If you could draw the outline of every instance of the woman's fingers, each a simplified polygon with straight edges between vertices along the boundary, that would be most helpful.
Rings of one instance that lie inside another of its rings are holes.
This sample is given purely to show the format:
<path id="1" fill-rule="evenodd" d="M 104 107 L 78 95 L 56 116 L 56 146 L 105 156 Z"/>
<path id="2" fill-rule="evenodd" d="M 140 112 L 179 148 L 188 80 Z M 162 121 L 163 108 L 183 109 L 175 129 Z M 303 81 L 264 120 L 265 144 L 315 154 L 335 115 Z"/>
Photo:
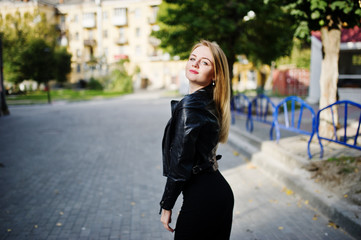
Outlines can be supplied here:
<path id="1" fill-rule="evenodd" d="M 175 232 L 173 231 L 175 230 L 168 225 L 171 223 L 171 218 L 172 212 L 171 210 L 167 210 L 163 209 L 162 212 L 161 217 L 161 221 L 163 224 L 164 228 L 171 232 Z"/>

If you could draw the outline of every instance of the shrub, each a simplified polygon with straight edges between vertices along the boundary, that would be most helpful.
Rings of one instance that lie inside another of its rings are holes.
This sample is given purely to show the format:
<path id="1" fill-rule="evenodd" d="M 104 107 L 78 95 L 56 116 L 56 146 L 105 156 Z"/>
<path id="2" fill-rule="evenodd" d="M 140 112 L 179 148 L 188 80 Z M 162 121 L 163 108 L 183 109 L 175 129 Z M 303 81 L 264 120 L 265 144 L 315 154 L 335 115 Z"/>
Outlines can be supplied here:
<path id="1" fill-rule="evenodd" d="M 99 81 L 92 77 L 87 85 L 88 89 L 93 90 L 103 90 L 103 86 L 102 85 Z"/>
<path id="2" fill-rule="evenodd" d="M 134 90 L 133 89 L 132 75 L 129 75 L 124 66 L 126 62 L 125 60 L 121 60 L 118 64 L 118 65 L 117 69 L 113 70 L 111 73 L 109 85 L 109 89 L 116 91 L 120 91 L 126 93 L 130 93 Z"/>

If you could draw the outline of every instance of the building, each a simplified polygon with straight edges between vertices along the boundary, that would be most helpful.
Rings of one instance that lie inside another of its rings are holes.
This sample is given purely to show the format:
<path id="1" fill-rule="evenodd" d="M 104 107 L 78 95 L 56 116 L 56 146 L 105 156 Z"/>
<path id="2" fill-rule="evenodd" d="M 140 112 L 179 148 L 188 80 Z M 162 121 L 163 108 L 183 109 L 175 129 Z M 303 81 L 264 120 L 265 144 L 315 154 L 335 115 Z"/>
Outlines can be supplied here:
<path id="1" fill-rule="evenodd" d="M 339 58 L 339 65 L 338 93 L 339 100 L 351 100 L 360 103 L 361 101 L 361 29 L 356 26 L 354 28 L 348 29 L 342 29 L 341 34 L 341 40 Z M 314 103 L 319 101 L 320 97 L 320 81 L 322 57 L 322 50 L 321 33 L 318 31 L 312 32 L 311 43 L 311 61 L 310 82 L 309 95 L 307 101 Z"/>
<path id="2" fill-rule="evenodd" d="M 173 59 L 158 48 L 159 40 L 150 36 L 151 31 L 157 29 L 156 20 L 159 5 L 161 0 L 44 0 L 25 0 L 21 1 L 9 0 L 0 1 L 0 13 L 4 18 L 7 14 L 11 14 L 37 11 L 46 13 L 48 21 L 57 23 L 60 34 L 59 44 L 66 47 L 72 55 L 72 71 L 68 80 L 73 83 L 83 80 L 87 81 L 92 77 L 102 77 L 110 73 L 121 59 L 128 59 L 130 63 L 126 66 L 130 74 L 134 74 L 135 87 L 168 88 L 175 88 L 179 86 L 179 77 L 185 66 L 184 61 Z"/>

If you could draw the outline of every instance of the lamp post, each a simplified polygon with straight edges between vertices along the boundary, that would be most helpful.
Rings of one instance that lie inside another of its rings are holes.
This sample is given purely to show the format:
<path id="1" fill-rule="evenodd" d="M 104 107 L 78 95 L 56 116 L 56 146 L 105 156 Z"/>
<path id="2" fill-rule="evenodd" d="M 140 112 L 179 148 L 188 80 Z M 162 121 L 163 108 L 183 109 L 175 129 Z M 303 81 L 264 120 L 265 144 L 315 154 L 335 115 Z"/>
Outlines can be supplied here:
<path id="1" fill-rule="evenodd" d="M 2 42 L 2 38 L 0 34 L 0 116 L 5 115 L 9 115 L 10 113 L 8 109 L 8 107 L 6 103 L 5 94 L 5 90 L 3 82 L 4 82 L 3 73 L 3 61 Z"/>

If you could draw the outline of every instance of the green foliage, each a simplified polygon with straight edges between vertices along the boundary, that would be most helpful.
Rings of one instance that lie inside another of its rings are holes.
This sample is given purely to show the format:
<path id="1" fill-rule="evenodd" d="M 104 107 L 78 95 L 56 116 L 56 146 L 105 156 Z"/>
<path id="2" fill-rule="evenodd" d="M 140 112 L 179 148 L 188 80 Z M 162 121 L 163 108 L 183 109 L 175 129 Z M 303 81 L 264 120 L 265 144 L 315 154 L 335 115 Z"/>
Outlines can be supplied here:
<path id="1" fill-rule="evenodd" d="M 191 0 L 165 0 L 160 6 L 157 19 L 161 29 L 151 34 L 161 40 L 160 47 L 172 55 L 178 55 L 182 60 L 188 57 L 191 46 L 196 42 L 202 39 L 206 39 L 217 42 L 224 51 L 232 68 L 236 55 L 245 53 L 255 61 L 262 63 L 269 63 L 277 58 L 288 54 L 291 48 L 293 32 L 292 21 L 278 5 L 273 1 L 269 1 L 265 4 L 263 0 L 233 0 L 225 2 L 224 1 L 208 0 L 199 1 Z M 252 11 L 255 13 L 255 17 L 243 18 Z"/>
<path id="2" fill-rule="evenodd" d="M 54 75 L 55 79 L 59 82 L 66 82 L 67 78 L 66 77 L 67 74 L 71 72 L 71 59 L 72 55 L 67 52 L 66 48 L 59 48 L 55 50 L 54 55 Z"/>
<path id="3" fill-rule="evenodd" d="M 111 72 L 110 81 L 108 85 L 108 89 L 115 91 L 120 91 L 126 93 L 130 93 L 133 91 L 133 87 L 132 76 L 128 74 L 125 65 L 128 61 L 129 60 L 120 60 L 118 64 L 117 63 L 117 68 Z"/>
<path id="4" fill-rule="evenodd" d="M 35 39 L 30 41 L 27 47 L 21 54 L 21 58 L 22 62 L 21 61 L 20 69 L 25 79 L 32 79 L 40 83 L 44 83 L 48 81 L 53 77 L 54 73 L 53 69 L 54 67 L 54 52 L 52 48 L 42 39 Z"/>
<path id="5" fill-rule="evenodd" d="M 38 11 L 34 11 L 33 13 L 27 12 L 22 15 L 19 11 L 14 14 L 9 14 L 0 17 L 0 34 L 3 40 L 3 46 L 4 76 L 5 81 L 11 82 L 16 84 L 24 80 L 26 76 L 21 70 L 23 62 L 31 60 L 32 59 L 22 59 L 23 53 L 28 47 L 29 43 L 37 39 L 41 39 L 46 42 L 48 46 L 52 49 L 54 48 L 56 44 L 57 34 L 55 26 L 51 24 L 49 24 L 44 13 L 38 13 Z"/>
<path id="6" fill-rule="evenodd" d="M 123 92 L 112 91 L 94 90 L 79 90 L 63 89 L 58 90 L 51 90 L 52 98 L 55 101 L 77 101 L 90 100 L 96 98 L 96 99 L 107 98 L 117 97 L 123 95 Z M 22 95 L 17 95 L 7 96 L 7 102 L 9 105 L 30 104 L 40 104 L 38 103 L 46 104 L 48 100 L 47 98 L 47 94 L 45 91 L 41 91 L 36 91 L 28 92 Z"/>
<path id="7" fill-rule="evenodd" d="M 326 160 L 329 162 L 335 163 L 337 166 L 341 166 L 340 171 L 337 173 L 342 174 L 347 174 L 352 173 L 358 170 L 357 163 L 360 159 L 360 157 L 350 156 L 342 156 L 338 157 L 333 157 Z"/>
<path id="8" fill-rule="evenodd" d="M 103 90 L 103 86 L 102 85 L 99 81 L 92 77 L 87 85 L 87 88 L 91 90 Z"/>
<path id="9" fill-rule="evenodd" d="M 351 28 L 356 25 L 360 26 L 361 10 L 358 0 L 344 0 L 340 1 L 318 0 L 285 0 L 283 3 L 285 7 L 284 8 L 293 16 L 294 16 L 298 23 L 298 27 L 295 36 L 304 39 L 310 38 L 310 30 L 319 30 L 325 26 L 331 29 Z"/>
<path id="10" fill-rule="evenodd" d="M 310 69 L 310 64 L 311 50 L 309 45 L 302 42 L 298 39 L 294 39 L 294 43 L 292 51 L 290 55 L 288 56 L 283 57 L 279 58 L 276 62 L 276 67 L 282 65 L 293 65 L 298 68 L 301 68 Z"/>
<path id="11" fill-rule="evenodd" d="M 284 56 L 288 56 L 291 52 L 293 41 L 292 42 L 295 29 L 293 19 L 289 17 L 284 12 L 276 3 L 269 3 L 267 4 L 260 4 L 257 9 L 258 9 L 255 19 L 246 22 L 240 44 L 244 45 L 242 52 L 247 55 L 252 62 L 259 65 L 266 64 L 270 65 L 272 61 Z"/>

